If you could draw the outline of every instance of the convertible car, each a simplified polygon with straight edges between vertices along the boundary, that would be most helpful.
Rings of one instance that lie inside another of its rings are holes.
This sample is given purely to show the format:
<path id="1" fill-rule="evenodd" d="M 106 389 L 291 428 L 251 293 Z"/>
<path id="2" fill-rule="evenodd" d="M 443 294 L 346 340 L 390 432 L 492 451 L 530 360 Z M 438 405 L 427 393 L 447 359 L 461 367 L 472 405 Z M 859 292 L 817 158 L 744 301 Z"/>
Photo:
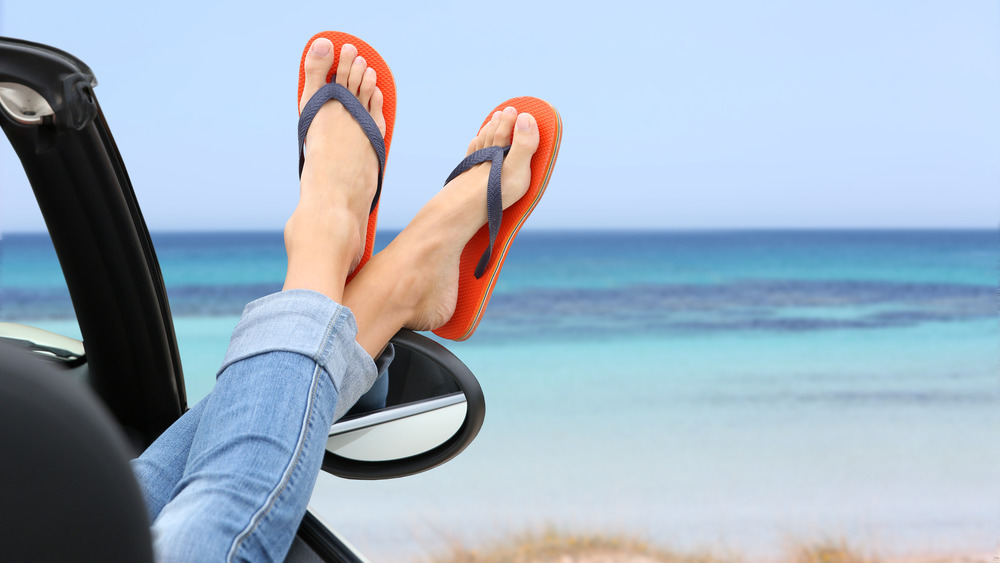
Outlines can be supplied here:
<path id="1" fill-rule="evenodd" d="M 55 248 L 75 310 L 82 341 L 21 324 L 0 323 L 0 486 L 5 500 L 0 506 L 0 558 L 6 561 L 152 561 L 152 548 L 145 506 L 127 463 L 188 409 L 182 369 L 167 293 L 153 246 L 123 162 L 95 96 L 96 78 L 89 67 L 72 55 L 49 46 L 0 37 L 0 124 L 25 170 Z M 485 402 L 478 381 L 462 362 L 434 341 L 404 329 L 392 340 L 397 353 L 389 371 L 389 392 L 385 407 L 371 412 L 353 412 L 332 426 L 322 470 L 347 479 L 376 479 L 400 477 L 430 469 L 456 456 L 476 437 L 485 416 Z M 286 561 L 364 561 L 364 557 L 313 514 L 307 512 Z"/>

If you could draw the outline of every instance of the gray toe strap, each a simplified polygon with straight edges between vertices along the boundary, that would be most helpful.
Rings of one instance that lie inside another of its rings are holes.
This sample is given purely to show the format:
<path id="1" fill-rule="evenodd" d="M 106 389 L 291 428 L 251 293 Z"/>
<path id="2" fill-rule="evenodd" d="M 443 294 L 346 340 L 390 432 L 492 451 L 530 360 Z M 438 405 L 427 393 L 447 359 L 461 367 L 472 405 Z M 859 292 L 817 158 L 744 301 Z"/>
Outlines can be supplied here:
<path id="1" fill-rule="evenodd" d="M 510 147 L 491 146 L 474 152 L 461 161 L 448 177 L 445 184 L 474 166 L 487 161 L 491 161 L 487 187 L 487 212 L 489 231 L 489 245 L 480 260 L 474 274 L 477 279 L 483 276 L 489 263 L 493 247 L 501 224 L 503 208 L 501 184 L 501 179 L 503 159 L 509 153 Z"/>
<path id="2" fill-rule="evenodd" d="M 383 137 L 370 113 L 364 107 L 355 95 L 339 84 L 334 82 L 325 84 L 312 96 L 301 111 L 298 123 L 299 161 L 299 176 L 301 177 L 304 164 L 304 146 L 306 135 L 315 116 L 326 102 L 332 100 L 338 100 L 362 128 L 369 140 L 378 158 L 379 165 L 377 189 L 372 204 L 373 211 L 379 200 L 386 158 L 386 151 Z"/>

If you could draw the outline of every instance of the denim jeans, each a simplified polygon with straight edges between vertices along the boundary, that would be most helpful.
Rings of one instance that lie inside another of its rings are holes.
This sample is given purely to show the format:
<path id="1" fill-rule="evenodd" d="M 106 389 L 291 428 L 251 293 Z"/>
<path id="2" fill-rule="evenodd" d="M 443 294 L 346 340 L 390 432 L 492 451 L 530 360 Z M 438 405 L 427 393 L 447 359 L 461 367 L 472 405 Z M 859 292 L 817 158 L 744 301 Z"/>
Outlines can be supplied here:
<path id="1" fill-rule="evenodd" d="M 355 340 L 358 327 L 350 310 L 318 293 L 306 290 L 289 290 L 249 303 L 236 327 L 213 391 L 172 425 L 132 464 L 149 509 L 157 561 L 283 561 L 305 511 L 320 469 L 331 422 L 343 415 L 387 368 L 393 356 L 391 345 L 376 363 Z"/>

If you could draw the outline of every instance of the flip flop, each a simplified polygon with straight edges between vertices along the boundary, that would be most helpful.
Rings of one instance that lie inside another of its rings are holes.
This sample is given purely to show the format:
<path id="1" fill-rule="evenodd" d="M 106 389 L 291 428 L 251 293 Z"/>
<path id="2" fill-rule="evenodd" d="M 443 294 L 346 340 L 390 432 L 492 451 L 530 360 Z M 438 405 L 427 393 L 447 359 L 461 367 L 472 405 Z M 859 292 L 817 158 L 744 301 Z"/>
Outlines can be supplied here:
<path id="1" fill-rule="evenodd" d="M 347 279 L 348 283 L 372 256 L 377 223 L 378 207 L 385 167 L 393 133 L 396 104 L 396 89 L 392 74 L 387 64 L 375 49 L 359 38 L 343 32 L 328 31 L 317 33 L 307 43 L 301 57 L 297 100 L 300 107 L 305 83 L 305 61 L 309 48 L 316 39 L 324 37 L 333 43 L 334 60 L 327 78 L 327 85 L 320 88 L 300 112 L 299 125 L 299 171 L 300 177 L 304 161 L 303 145 L 305 137 L 312 120 L 323 104 L 332 99 L 340 101 L 366 133 L 379 159 L 378 185 L 369 216 L 364 250 L 359 264 Z M 354 95 L 334 81 L 339 62 L 341 48 L 346 42 L 354 45 L 369 67 L 374 69 L 377 77 L 376 84 L 383 96 L 382 112 L 386 123 L 386 131 L 383 139 L 372 117 Z"/>
<path id="2" fill-rule="evenodd" d="M 527 193 L 509 207 L 503 210 L 500 188 L 502 161 L 509 148 L 491 147 L 472 153 L 457 166 L 446 182 L 479 163 L 492 161 L 487 190 L 487 207 L 488 223 L 476 233 L 463 250 L 460 267 L 458 297 L 455 313 L 447 323 L 433 332 L 440 337 L 458 341 L 465 340 L 473 334 L 482 318 L 496 284 L 500 270 L 514 238 L 527 218 L 537 205 L 547 186 L 558 154 L 562 131 L 561 117 L 553 106 L 541 99 L 530 97 L 518 97 L 504 102 L 488 114 L 482 125 L 489 122 L 493 114 L 510 106 L 532 115 L 538 124 L 540 139 L 538 148 L 531 159 L 531 180 Z"/>

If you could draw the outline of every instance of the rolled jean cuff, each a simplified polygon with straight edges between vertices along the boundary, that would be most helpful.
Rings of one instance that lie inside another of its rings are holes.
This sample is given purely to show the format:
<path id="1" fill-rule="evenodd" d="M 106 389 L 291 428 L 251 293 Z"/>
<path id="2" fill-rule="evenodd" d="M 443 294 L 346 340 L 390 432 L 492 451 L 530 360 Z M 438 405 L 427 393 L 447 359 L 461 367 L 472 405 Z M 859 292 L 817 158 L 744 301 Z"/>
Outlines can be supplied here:
<path id="1" fill-rule="evenodd" d="M 293 289 L 269 295 L 249 303 L 234 331 L 225 357 L 217 376 L 232 364 L 251 357 L 271 352 L 292 352 L 311 358 L 328 376 L 338 394 L 334 420 L 343 415 L 372 384 L 379 374 L 376 364 L 360 344 L 356 343 L 357 325 L 351 311 L 320 293 L 303 289 Z"/>

